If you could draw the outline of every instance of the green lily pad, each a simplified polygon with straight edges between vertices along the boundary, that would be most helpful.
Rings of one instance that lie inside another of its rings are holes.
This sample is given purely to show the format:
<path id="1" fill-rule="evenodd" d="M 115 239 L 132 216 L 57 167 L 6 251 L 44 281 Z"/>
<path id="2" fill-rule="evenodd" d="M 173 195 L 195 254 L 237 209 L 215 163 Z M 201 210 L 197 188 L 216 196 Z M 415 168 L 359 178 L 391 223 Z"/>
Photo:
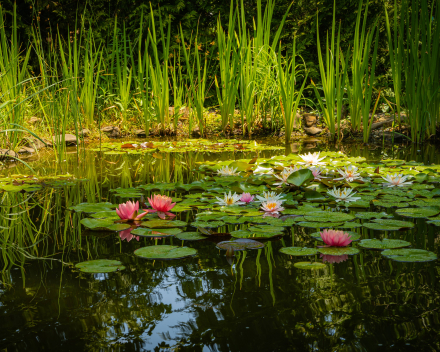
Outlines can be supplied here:
<path id="1" fill-rule="evenodd" d="M 352 247 L 324 247 L 322 248 L 318 248 L 318 252 L 325 255 L 355 255 L 359 253 L 360 252 L 358 248 Z"/>
<path id="2" fill-rule="evenodd" d="M 352 215 L 344 213 L 338 212 L 320 211 L 316 211 L 318 212 L 311 212 L 305 215 L 304 217 L 306 221 L 319 222 L 343 222 L 353 220 L 355 217 Z"/>
<path id="3" fill-rule="evenodd" d="M 392 215 L 390 215 L 384 212 L 363 212 L 355 214 L 356 217 L 360 219 L 366 219 L 368 220 L 376 218 L 376 219 L 387 218 L 392 218 Z"/>
<path id="4" fill-rule="evenodd" d="M 98 260 L 94 260 L 82 262 L 75 265 L 76 268 L 80 269 L 80 271 L 88 273 L 107 273 L 124 270 L 125 266 L 121 262 L 117 260 L 100 259 Z"/>
<path id="5" fill-rule="evenodd" d="M 345 222 L 345 223 L 339 226 L 336 227 L 339 229 L 353 229 L 357 228 L 362 227 L 362 225 L 358 223 L 354 222 Z"/>
<path id="6" fill-rule="evenodd" d="M 158 238 L 171 237 L 180 233 L 184 231 L 182 229 L 176 228 L 153 229 L 143 228 L 139 227 L 132 231 L 131 234 L 145 237 Z"/>
<path id="7" fill-rule="evenodd" d="M 359 241 L 361 237 L 361 235 L 355 232 L 351 231 L 343 231 L 351 236 L 351 240 L 354 241 Z M 323 242 L 320 232 L 315 232 L 310 235 L 310 236 L 315 239 L 319 241 Z"/>
<path id="8" fill-rule="evenodd" d="M 337 227 L 343 225 L 343 223 L 341 222 L 301 222 L 297 223 L 297 225 L 302 227 L 313 228 L 317 229 L 320 228 L 332 228 Z"/>
<path id="9" fill-rule="evenodd" d="M 312 262 L 298 262 L 294 264 L 294 268 L 295 267 L 299 269 L 304 269 L 311 270 L 322 269 L 326 267 L 327 266 L 323 263 L 319 262 L 315 262 L 311 263 Z"/>
<path id="10" fill-rule="evenodd" d="M 394 227 L 407 228 L 411 228 L 414 227 L 414 223 L 407 221 L 394 220 L 384 219 L 374 219 L 373 222 L 376 223 L 380 223 L 378 224 Z"/>
<path id="11" fill-rule="evenodd" d="M 392 260 L 400 262 L 427 262 L 437 260 L 437 257 L 435 253 L 426 250 L 418 249 L 412 249 L 405 248 L 401 249 L 391 249 L 383 251 L 381 254 L 385 257 Z"/>
<path id="12" fill-rule="evenodd" d="M 207 238 L 207 237 L 198 232 L 183 232 L 176 235 L 176 237 L 177 239 L 185 241 L 194 241 L 203 240 Z"/>
<path id="13" fill-rule="evenodd" d="M 118 206 L 108 202 L 103 202 L 105 203 L 81 203 L 77 205 L 67 208 L 76 212 L 94 213 L 104 211 L 109 211 L 117 207 Z"/>
<path id="14" fill-rule="evenodd" d="M 299 247 L 285 247 L 280 249 L 280 252 L 288 255 L 295 256 L 305 256 L 314 255 L 318 253 L 317 249 L 313 248 Z"/>
<path id="15" fill-rule="evenodd" d="M 395 249 L 400 248 L 407 247 L 411 245 L 411 243 L 406 241 L 394 239 L 386 239 L 386 238 L 382 240 L 376 239 L 364 239 L 359 242 L 358 246 L 363 248 L 370 249 L 377 249 L 381 250 L 388 249 Z"/>
<path id="16" fill-rule="evenodd" d="M 84 218 L 79 222 L 87 228 L 91 230 L 100 230 L 105 229 L 109 226 L 113 225 L 114 224 L 114 220 L 110 219 L 96 219 Z"/>
<path id="17" fill-rule="evenodd" d="M 134 254 L 139 257 L 152 260 L 168 260 L 181 259 L 194 256 L 198 253 L 195 249 L 187 247 L 180 247 L 168 245 L 155 245 L 153 246 L 145 247 L 137 249 Z"/>
<path id="18" fill-rule="evenodd" d="M 142 222 L 141 225 L 150 228 L 169 228 L 182 227 L 187 226 L 187 223 L 179 220 L 161 220 L 157 219 L 159 220 L 151 220 Z"/>
<path id="19" fill-rule="evenodd" d="M 408 208 L 400 209 L 396 210 L 396 214 L 397 214 L 404 217 L 419 218 L 425 218 L 430 217 L 436 215 L 440 213 L 440 208 L 428 207 L 424 207 L 420 208 Z"/>
<path id="20" fill-rule="evenodd" d="M 223 221 L 228 224 L 242 224 L 249 221 L 249 218 L 245 217 L 235 216 L 224 216 L 220 218 Z M 220 219 L 219 218 L 217 214 L 216 219 Z M 196 219 L 199 220 L 199 218 Z"/>
<path id="21" fill-rule="evenodd" d="M 114 211 L 102 211 L 95 213 L 91 214 L 90 217 L 98 219 L 107 219 L 118 220 L 121 218 L 117 215 L 116 211 L 112 210 Z"/>
<path id="22" fill-rule="evenodd" d="M 287 177 L 287 182 L 298 187 L 300 187 L 314 180 L 313 172 L 308 169 L 302 169 L 297 171 L 296 171 L 289 175 L 288 179 Z"/>
<path id="23" fill-rule="evenodd" d="M 230 251 L 242 251 L 250 249 L 260 249 L 264 247 L 264 244 L 250 239 L 243 239 L 239 238 L 241 239 L 235 239 L 228 241 L 224 241 L 217 244 L 217 248 L 225 250 Z"/>
<path id="24" fill-rule="evenodd" d="M 123 223 L 121 224 L 114 224 L 106 227 L 106 229 L 110 231 L 114 231 L 119 232 L 127 229 L 131 227 L 129 224 L 125 224 Z"/>
<path id="25" fill-rule="evenodd" d="M 237 230 L 232 232 L 229 234 L 235 238 L 248 238 L 257 240 L 260 239 L 267 239 L 275 237 L 278 237 L 283 235 L 283 233 L 275 232 L 274 233 L 270 232 L 252 232 L 248 230 Z"/>
<path id="26" fill-rule="evenodd" d="M 247 229 L 248 231 L 258 233 L 256 232 L 261 233 L 261 232 L 273 234 L 275 233 L 280 234 L 285 230 L 284 227 L 279 226 L 265 225 L 255 225 L 257 226 L 252 226 Z"/>
<path id="27" fill-rule="evenodd" d="M 190 224 L 192 227 L 211 228 L 217 228 L 225 225 L 225 223 L 224 222 L 219 220 L 220 221 L 207 221 L 209 222 L 201 221 L 197 221 L 193 222 Z"/>

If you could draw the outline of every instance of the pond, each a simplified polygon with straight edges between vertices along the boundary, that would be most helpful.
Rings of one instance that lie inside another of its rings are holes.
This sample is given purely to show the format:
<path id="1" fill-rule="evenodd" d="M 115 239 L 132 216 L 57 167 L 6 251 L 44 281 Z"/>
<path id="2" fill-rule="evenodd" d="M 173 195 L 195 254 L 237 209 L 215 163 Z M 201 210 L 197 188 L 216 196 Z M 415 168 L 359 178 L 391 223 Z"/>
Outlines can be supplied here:
<path id="1" fill-rule="evenodd" d="M 354 144 L 335 147 L 319 141 L 297 142 L 285 147 L 269 140 L 249 141 L 151 141 L 139 140 L 107 143 L 82 149 L 70 148 L 64 159 L 46 152 L 3 170 L 1 179 L 2 281 L 0 296 L 0 347 L 6 351 L 328 351 L 428 351 L 440 349 L 439 295 L 438 232 L 440 208 L 440 153 L 436 146 L 399 145 L 395 147 Z M 265 191 L 282 192 L 282 210 L 263 216 L 260 203 L 221 205 L 228 191 L 262 197 Z M 137 222 L 121 222 L 114 209 L 129 200 L 139 201 L 150 211 Z M 325 247 L 319 234 L 330 227 L 349 232 L 352 242 L 343 248 Z M 175 217 L 153 212 L 147 201 L 155 194 L 170 196 L 176 204 L 170 211 Z M 322 179 L 311 177 L 299 155 L 318 152 Z M 403 186 L 387 187 L 382 177 L 396 174 L 409 176 Z M 352 198 L 340 200 L 328 192 L 335 189 L 353 189 Z M 341 179 L 337 170 L 350 170 L 351 164 L 360 175 L 353 180 Z M 291 166 L 298 167 L 283 182 L 274 177 Z M 112 260 L 99 267 L 87 267 L 93 260 Z M 225 166 L 231 166 L 234 176 L 220 176 Z"/>

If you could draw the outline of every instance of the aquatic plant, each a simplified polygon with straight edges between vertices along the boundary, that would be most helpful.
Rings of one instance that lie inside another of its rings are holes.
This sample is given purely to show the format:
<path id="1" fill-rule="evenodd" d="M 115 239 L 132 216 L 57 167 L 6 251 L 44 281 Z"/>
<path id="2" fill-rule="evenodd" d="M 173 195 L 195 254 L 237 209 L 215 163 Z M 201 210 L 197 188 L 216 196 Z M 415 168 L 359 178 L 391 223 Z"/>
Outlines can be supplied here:
<path id="1" fill-rule="evenodd" d="M 343 188 L 337 189 L 335 185 L 332 190 L 327 190 L 327 194 L 335 198 L 336 202 L 341 202 L 339 201 L 348 202 L 354 202 L 361 199 L 360 197 L 352 197 L 358 192 L 353 192 L 353 189 L 349 188 Z"/>
<path id="2" fill-rule="evenodd" d="M 151 198 L 147 198 L 149 203 L 153 209 L 153 210 L 148 209 L 147 212 L 152 213 L 157 212 L 158 216 L 162 219 L 163 219 L 167 216 L 173 217 L 176 215 L 169 212 L 176 204 L 177 203 L 172 203 L 172 198 L 167 196 L 163 195 L 154 194 Z"/>
<path id="3" fill-rule="evenodd" d="M 269 201 L 263 202 L 261 204 L 261 208 L 264 212 L 272 214 L 277 214 L 285 209 L 282 207 L 282 203 L 284 203 L 280 200 L 271 200 L 273 201 Z"/>
<path id="4" fill-rule="evenodd" d="M 384 177 L 383 175 L 382 178 L 388 183 L 383 183 L 384 187 L 399 187 L 408 186 L 412 184 L 412 181 L 405 181 L 407 180 L 409 176 L 404 176 L 401 174 L 397 174 L 397 173 L 393 175 L 392 174 L 388 174 Z"/>
<path id="5" fill-rule="evenodd" d="M 361 179 L 360 173 L 357 172 L 358 168 L 351 165 L 347 166 L 349 167 L 345 167 L 343 170 L 337 169 L 338 173 L 343 177 L 334 179 L 335 181 L 340 180 L 344 180 L 348 182 L 353 182 L 354 180 Z"/>
<path id="6" fill-rule="evenodd" d="M 120 220 L 139 220 L 143 217 L 148 214 L 148 212 L 144 212 L 144 213 L 138 215 L 139 205 L 139 201 L 136 201 L 136 203 L 131 201 L 126 201 L 128 202 L 119 204 L 119 206 L 116 210 L 117 215 L 122 219 Z"/>
<path id="7" fill-rule="evenodd" d="M 279 176 L 275 174 L 274 176 L 282 182 L 273 183 L 275 184 L 274 185 L 280 186 L 284 184 L 288 185 L 287 179 L 292 173 L 301 169 L 302 169 L 301 165 L 300 167 L 294 166 L 293 169 L 290 165 L 290 167 L 286 168 L 283 169 Z"/>
<path id="8" fill-rule="evenodd" d="M 312 173 L 315 181 L 320 181 L 325 177 L 321 176 L 321 175 L 323 171 L 320 167 L 310 167 L 308 168 Z"/>
<path id="9" fill-rule="evenodd" d="M 253 202 L 253 201 L 255 197 L 250 194 L 250 193 L 245 192 L 241 195 L 240 200 L 242 202 L 248 204 L 252 202 Z"/>
<path id="10" fill-rule="evenodd" d="M 239 199 L 241 199 L 241 195 L 239 195 L 234 192 L 234 194 L 230 191 L 228 195 L 228 193 L 224 193 L 224 197 L 223 199 L 218 197 L 215 198 L 219 201 L 216 203 L 222 206 L 240 205 L 244 203 Z"/>
<path id="11" fill-rule="evenodd" d="M 307 154 L 299 154 L 298 156 L 303 160 L 302 162 L 298 162 L 298 164 L 302 164 L 310 166 L 314 166 L 325 165 L 325 163 L 320 161 L 326 158 L 325 157 L 321 158 L 319 158 L 320 154 L 320 152 L 310 153 L 310 152 Z"/>
<path id="12" fill-rule="evenodd" d="M 263 192 L 263 195 L 261 196 L 257 195 L 256 197 L 260 202 L 264 202 L 279 201 L 281 200 L 286 196 L 282 193 L 278 193 L 271 191 L 266 191 L 268 192 Z"/>
<path id="13" fill-rule="evenodd" d="M 347 246 L 352 242 L 351 237 L 349 234 L 341 230 L 335 230 L 331 229 L 329 230 L 325 229 L 324 231 L 320 232 L 321 237 L 324 243 L 329 246 L 336 247 L 343 247 Z"/>
<path id="14" fill-rule="evenodd" d="M 221 167 L 217 172 L 218 175 L 223 176 L 234 176 L 239 174 L 237 172 L 238 168 L 230 167 L 226 165 L 226 166 Z"/>

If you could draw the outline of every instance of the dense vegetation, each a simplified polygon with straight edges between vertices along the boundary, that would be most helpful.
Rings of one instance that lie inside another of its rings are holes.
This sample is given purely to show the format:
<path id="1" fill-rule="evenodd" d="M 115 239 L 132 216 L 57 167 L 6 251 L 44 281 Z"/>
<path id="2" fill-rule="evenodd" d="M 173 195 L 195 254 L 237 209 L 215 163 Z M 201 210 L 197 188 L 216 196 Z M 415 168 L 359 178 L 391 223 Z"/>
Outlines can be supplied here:
<path id="1" fill-rule="evenodd" d="M 405 110 L 413 141 L 419 142 L 435 134 L 440 110 L 439 87 L 440 74 L 439 63 L 440 11 L 434 2 L 405 0 L 394 3 L 375 1 L 355 4 L 351 1 L 338 1 L 334 7 L 331 0 L 306 2 L 240 1 L 227 4 L 223 1 L 161 1 L 150 5 L 140 1 L 95 1 L 78 5 L 69 1 L 25 1 L 17 7 L 9 0 L 2 3 L 0 57 L 0 106 L 4 130 L 7 137 L 2 142 L 12 148 L 17 148 L 30 127 L 27 122 L 32 115 L 43 119 L 34 132 L 64 135 L 68 130 L 77 133 L 84 127 L 97 128 L 104 122 L 113 122 L 124 128 L 130 125 L 143 126 L 146 131 L 155 128 L 164 133 L 176 132 L 180 118 L 184 115 L 190 134 L 195 128 L 204 136 L 207 122 L 206 107 L 218 107 L 222 131 L 233 131 L 235 123 L 240 122 L 243 134 L 251 135 L 256 129 L 280 130 L 284 128 L 287 142 L 294 127 L 297 108 L 306 105 L 319 110 L 324 124 L 335 138 L 339 138 L 338 130 L 344 106 L 348 106 L 350 126 L 353 132 L 362 133 L 364 142 L 368 141 L 373 118 L 379 104 L 387 104 L 396 117 L 396 125 L 401 123 L 400 112 Z"/>

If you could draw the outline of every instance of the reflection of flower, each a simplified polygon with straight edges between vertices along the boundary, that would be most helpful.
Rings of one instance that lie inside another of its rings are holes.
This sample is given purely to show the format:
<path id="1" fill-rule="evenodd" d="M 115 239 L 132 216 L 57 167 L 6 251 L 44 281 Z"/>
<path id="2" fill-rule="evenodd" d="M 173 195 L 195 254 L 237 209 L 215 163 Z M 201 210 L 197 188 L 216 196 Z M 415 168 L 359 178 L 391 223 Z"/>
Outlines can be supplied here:
<path id="1" fill-rule="evenodd" d="M 176 204 L 177 203 L 172 203 L 172 198 L 164 195 L 159 195 L 155 194 L 151 198 L 147 198 L 149 203 L 153 209 L 154 210 L 148 210 L 149 213 L 152 213 L 157 212 L 158 216 L 162 219 L 166 218 L 165 217 L 165 216 L 169 216 L 173 217 L 176 215 L 169 212 Z"/>
<path id="2" fill-rule="evenodd" d="M 320 153 L 318 151 L 316 154 L 316 152 L 312 154 L 310 152 L 307 154 L 299 155 L 297 155 L 303 159 L 303 162 L 299 162 L 299 164 L 303 164 L 307 165 L 312 166 L 324 165 L 326 163 L 320 162 L 320 161 L 326 158 L 324 157 L 319 159 L 319 157 Z"/>
<path id="3" fill-rule="evenodd" d="M 261 209 L 267 213 L 277 214 L 278 213 L 281 211 L 285 210 L 284 209 L 282 206 L 282 201 L 278 200 L 276 200 L 272 201 L 262 202 L 261 207 Z"/>
<path id="4" fill-rule="evenodd" d="M 234 192 L 234 194 L 233 195 L 231 191 L 228 193 L 230 194 L 224 193 L 224 197 L 223 199 L 218 197 L 215 198 L 219 201 L 216 203 L 222 206 L 239 205 L 243 204 L 244 203 L 240 201 L 241 195 L 239 195 Z"/>
<path id="5" fill-rule="evenodd" d="M 123 220 L 139 220 L 149 212 L 147 212 L 143 213 L 139 215 L 137 215 L 139 208 L 139 200 L 135 203 L 131 201 L 127 201 L 126 203 L 121 203 L 116 210 L 117 215 Z"/>
<path id="6" fill-rule="evenodd" d="M 323 170 L 319 167 L 312 167 L 308 169 L 312 172 L 312 173 L 314 177 L 314 180 L 319 181 L 324 177 L 322 176 L 321 175 L 321 174 Z"/>
<path id="7" fill-rule="evenodd" d="M 381 177 L 388 183 L 384 183 L 384 186 L 391 187 L 397 186 L 400 187 L 410 185 L 412 184 L 412 181 L 409 181 L 405 182 L 409 176 L 404 176 L 401 174 L 395 174 L 393 175 L 389 174 L 384 177 Z"/>
<path id="8" fill-rule="evenodd" d="M 131 233 L 132 229 L 130 228 L 125 230 L 124 230 L 119 233 L 119 235 L 122 241 L 125 240 L 128 242 L 130 242 L 134 237 L 138 242 L 139 240 L 139 236 L 132 235 Z"/>
<path id="9" fill-rule="evenodd" d="M 258 196 L 257 194 L 256 198 L 261 202 L 276 201 L 282 200 L 283 197 L 284 199 L 284 194 L 280 193 L 281 194 L 278 194 L 275 192 L 268 191 L 266 192 L 267 191 L 263 192 L 263 196 Z"/>
<path id="10" fill-rule="evenodd" d="M 334 263 L 340 263 L 345 261 L 348 259 L 348 255 L 325 255 L 321 254 L 320 257 L 322 258 L 323 262 Z"/>
<path id="11" fill-rule="evenodd" d="M 335 186 L 332 190 L 327 190 L 327 194 L 334 197 L 337 203 L 338 202 L 342 201 L 347 202 L 356 201 L 362 198 L 358 197 L 353 197 L 357 192 L 352 193 L 354 189 L 348 188 L 338 189 L 337 190 Z"/>
<path id="12" fill-rule="evenodd" d="M 242 194 L 240 198 L 240 201 L 244 203 L 248 204 L 254 200 L 254 196 L 253 196 L 249 193 L 245 193 L 247 192 L 243 193 Z"/>
<path id="13" fill-rule="evenodd" d="M 235 168 L 227 166 L 224 166 L 218 170 L 217 173 L 218 175 L 223 176 L 233 176 L 238 175 L 237 170 L 237 168 Z"/>
<path id="14" fill-rule="evenodd" d="M 287 179 L 292 173 L 302 169 L 301 165 L 300 167 L 294 166 L 292 169 L 291 165 L 289 168 L 284 168 L 280 174 L 280 176 L 276 175 L 274 175 L 275 177 L 281 181 L 281 182 L 274 183 L 274 185 L 279 185 L 288 184 Z"/>
<path id="15" fill-rule="evenodd" d="M 352 236 L 343 231 L 339 230 L 328 230 L 326 229 L 322 232 L 320 232 L 321 237 L 325 244 L 329 246 L 339 247 L 343 247 L 347 246 L 352 242 L 351 237 Z"/>
<path id="16" fill-rule="evenodd" d="M 351 182 L 357 179 L 362 179 L 360 175 L 361 174 L 357 172 L 358 168 L 351 165 L 347 166 L 349 167 L 345 167 L 345 170 L 337 170 L 342 177 L 334 180 L 346 180 L 347 182 Z"/>

